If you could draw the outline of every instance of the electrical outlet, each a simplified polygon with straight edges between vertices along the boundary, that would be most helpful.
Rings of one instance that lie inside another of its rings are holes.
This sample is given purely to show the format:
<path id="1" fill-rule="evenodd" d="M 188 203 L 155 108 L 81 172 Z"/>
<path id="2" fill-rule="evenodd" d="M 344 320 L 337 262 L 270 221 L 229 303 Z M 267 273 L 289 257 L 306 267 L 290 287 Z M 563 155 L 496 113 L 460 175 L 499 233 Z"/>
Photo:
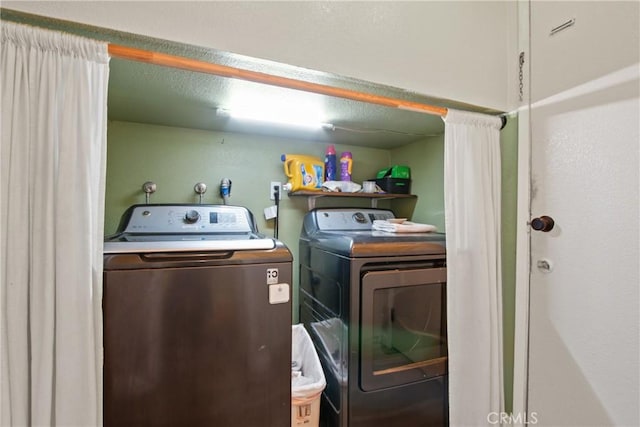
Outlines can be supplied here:
<path id="1" fill-rule="evenodd" d="M 275 200 L 275 192 L 274 188 L 277 187 L 279 191 L 280 197 L 281 200 L 282 198 L 282 186 L 281 182 L 277 182 L 272 181 L 270 184 L 269 190 L 270 200 Z"/>

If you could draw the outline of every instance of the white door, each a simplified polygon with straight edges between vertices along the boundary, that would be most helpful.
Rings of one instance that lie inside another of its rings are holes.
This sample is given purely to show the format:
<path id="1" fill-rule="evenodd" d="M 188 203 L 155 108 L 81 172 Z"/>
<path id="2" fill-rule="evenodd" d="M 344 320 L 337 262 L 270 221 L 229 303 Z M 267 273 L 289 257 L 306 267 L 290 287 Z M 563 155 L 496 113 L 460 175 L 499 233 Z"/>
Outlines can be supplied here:
<path id="1" fill-rule="evenodd" d="M 542 2 L 532 1 L 531 6 L 531 111 L 531 218 L 548 215 L 556 221 L 550 232 L 531 231 L 528 405 L 529 422 L 545 426 L 639 426 L 639 239 L 639 165 L 640 127 L 638 63 L 639 59 L 639 2 Z M 550 30 L 573 19 L 575 24 L 551 36 Z"/>

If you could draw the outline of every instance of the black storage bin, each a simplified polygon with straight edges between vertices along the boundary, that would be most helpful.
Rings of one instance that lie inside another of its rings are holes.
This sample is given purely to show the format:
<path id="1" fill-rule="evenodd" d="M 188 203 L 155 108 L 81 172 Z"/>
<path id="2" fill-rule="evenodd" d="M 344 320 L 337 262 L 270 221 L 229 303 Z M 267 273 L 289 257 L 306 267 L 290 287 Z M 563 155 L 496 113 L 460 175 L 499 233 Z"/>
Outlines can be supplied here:
<path id="1" fill-rule="evenodd" d="M 383 177 L 385 178 L 376 178 L 376 185 L 386 192 L 396 194 L 410 194 L 411 179 L 401 178 Z"/>

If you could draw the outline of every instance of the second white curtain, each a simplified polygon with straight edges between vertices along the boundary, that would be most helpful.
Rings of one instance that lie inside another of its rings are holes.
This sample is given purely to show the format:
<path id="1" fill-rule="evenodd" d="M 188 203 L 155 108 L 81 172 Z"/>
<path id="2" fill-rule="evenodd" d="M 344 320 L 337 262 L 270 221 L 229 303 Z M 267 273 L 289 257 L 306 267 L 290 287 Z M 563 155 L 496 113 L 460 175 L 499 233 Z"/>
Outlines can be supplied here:
<path id="1" fill-rule="evenodd" d="M 504 409 L 503 398 L 501 245 L 501 213 L 500 118 L 449 109 L 445 122 L 445 155 L 444 168 L 446 245 L 447 253 L 447 298 L 449 369 L 449 386 L 450 426 L 457 427 L 495 425 Z"/>
<path id="2" fill-rule="evenodd" d="M 0 286 L 0 396 L 0 426 L 97 426 L 102 424 L 102 253 L 106 151 L 106 108 L 109 58 L 106 44 L 60 33 L 3 21 L 1 39 L 2 134 L 0 144 Z"/>

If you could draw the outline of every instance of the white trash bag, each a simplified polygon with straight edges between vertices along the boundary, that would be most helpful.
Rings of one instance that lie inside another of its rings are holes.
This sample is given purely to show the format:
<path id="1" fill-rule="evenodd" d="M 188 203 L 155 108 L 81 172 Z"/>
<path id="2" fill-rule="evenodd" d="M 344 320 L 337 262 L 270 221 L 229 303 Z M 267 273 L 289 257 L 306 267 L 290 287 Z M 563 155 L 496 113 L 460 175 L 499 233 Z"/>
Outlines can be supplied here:
<path id="1" fill-rule="evenodd" d="M 326 381 L 318 355 L 311 339 L 308 333 L 302 324 L 292 325 L 292 360 L 291 364 L 292 368 L 292 400 L 294 404 L 302 404 L 317 399 L 326 386 Z"/>

